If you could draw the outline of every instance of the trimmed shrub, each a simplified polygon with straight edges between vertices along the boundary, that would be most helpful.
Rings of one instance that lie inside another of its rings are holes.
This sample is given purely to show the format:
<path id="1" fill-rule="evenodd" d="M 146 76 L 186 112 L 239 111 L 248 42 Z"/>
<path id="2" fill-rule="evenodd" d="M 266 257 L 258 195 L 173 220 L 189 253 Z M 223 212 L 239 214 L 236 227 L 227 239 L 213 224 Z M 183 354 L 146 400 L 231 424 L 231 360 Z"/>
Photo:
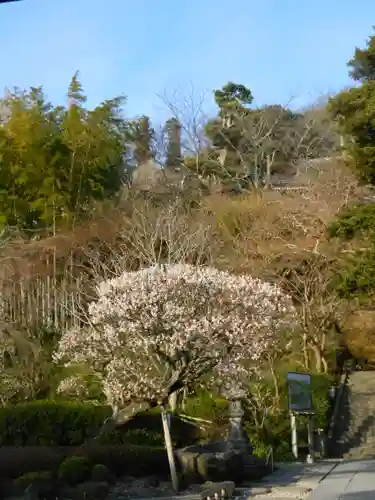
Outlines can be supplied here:
<path id="1" fill-rule="evenodd" d="M 89 403 L 84 403 L 60 401 L 36 401 L 7 407 L 0 409 L 0 445 L 5 446 L 78 446 L 97 435 L 105 419 L 111 415 L 111 409 L 107 406 L 99 406 Z M 163 446 L 164 442 L 160 412 L 155 409 L 138 415 L 125 426 L 100 437 L 99 444 L 131 444 L 149 446 Z M 200 431 L 196 426 L 184 422 L 176 416 L 172 416 L 171 423 L 172 442 L 178 447 L 196 443 L 200 438 Z"/>
<path id="2" fill-rule="evenodd" d="M 85 457 L 79 456 L 73 456 L 68 458 L 67 458 L 60 464 L 59 471 L 59 479 L 73 486 L 83 482 L 90 477 L 90 466 L 88 461 Z"/>
<path id="3" fill-rule="evenodd" d="M 0 409 L 0 437 L 2 446 L 33 446 L 37 445 L 58 446 L 80 445 L 87 439 L 96 435 L 101 425 L 110 414 L 110 409 L 106 407 L 68 402 L 56 402 L 44 400 L 14 405 Z"/>
<path id="4" fill-rule="evenodd" d="M 52 472 L 48 471 L 41 471 L 39 472 L 29 472 L 24 474 L 20 476 L 14 480 L 14 486 L 18 491 L 23 491 L 30 485 L 38 482 L 50 482 L 53 480 L 53 476 Z"/>
<path id="5" fill-rule="evenodd" d="M 102 464 L 106 466 L 111 474 L 138 477 L 153 475 L 163 478 L 169 476 L 169 468 L 166 450 L 162 447 L 150 447 L 130 445 L 94 445 L 77 448 L 67 447 L 38 446 L 30 447 L 0 447 L 0 485 L 8 479 L 13 479 L 30 472 L 51 471 L 57 476 L 60 465 L 68 458 L 74 456 L 84 457 L 91 466 Z"/>
<path id="6" fill-rule="evenodd" d="M 169 478 L 169 467 L 167 453 L 164 447 L 152 447 L 129 445 L 108 445 L 102 446 L 83 447 L 75 451 L 75 455 L 84 456 L 92 464 L 102 464 L 106 466 L 110 472 L 117 476 L 121 476 L 125 475 L 135 477 L 143 477 L 153 475 L 162 478 Z"/>
<path id="7" fill-rule="evenodd" d="M 94 481 L 100 481 L 98 482 L 107 481 L 109 478 L 109 471 L 107 467 L 103 464 L 97 464 L 93 466 L 91 473 L 91 479 Z"/>
<path id="8" fill-rule="evenodd" d="M 100 439 L 101 444 L 111 444 L 122 443 L 126 442 L 143 446 L 162 446 L 164 443 L 164 436 L 162 432 L 155 431 L 151 429 L 143 428 L 130 428 L 125 430 L 116 430 L 109 434 L 104 434 Z M 174 435 L 173 441 L 176 442 L 176 436 Z"/>
<path id="9" fill-rule="evenodd" d="M 69 451 L 59 448 L 40 446 L 37 447 L 0 447 L 0 485 L 4 480 L 17 478 L 24 474 L 31 472 L 49 471 L 53 470 L 57 472 L 59 465 L 63 459 L 69 456 Z"/>

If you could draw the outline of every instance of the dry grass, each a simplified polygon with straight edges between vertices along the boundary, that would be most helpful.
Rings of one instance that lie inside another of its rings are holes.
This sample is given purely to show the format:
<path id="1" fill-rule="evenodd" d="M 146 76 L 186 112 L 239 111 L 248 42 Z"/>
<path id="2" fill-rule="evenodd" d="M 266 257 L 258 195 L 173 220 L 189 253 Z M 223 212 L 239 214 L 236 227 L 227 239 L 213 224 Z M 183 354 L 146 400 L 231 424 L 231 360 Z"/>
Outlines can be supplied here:
<path id="1" fill-rule="evenodd" d="M 252 193 L 238 197 L 215 195 L 205 198 L 202 203 L 201 216 L 206 218 L 215 229 L 216 245 L 220 245 L 221 251 L 217 258 L 217 264 L 235 270 L 257 274 L 265 272 L 269 274 L 289 262 L 314 252 L 331 253 L 337 249 L 326 245 L 326 232 L 327 226 L 342 208 L 353 199 L 361 195 L 361 191 L 354 178 L 342 163 L 334 162 L 317 176 L 316 181 L 300 191 L 265 191 L 259 194 Z"/>
<path id="2" fill-rule="evenodd" d="M 49 276 L 57 281 L 68 276 L 93 276 L 97 279 L 105 278 L 124 269 L 133 269 L 160 261 L 185 261 L 193 263 L 209 264 L 236 272 L 244 272 L 270 279 L 276 279 L 281 269 L 293 266 L 307 256 L 317 253 L 331 256 L 338 250 L 331 243 L 327 244 L 325 235 L 327 226 L 341 208 L 360 196 L 362 191 L 342 161 L 323 162 L 321 169 L 317 168 L 313 182 L 305 183 L 305 189 L 298 191 L 275 191 L 251 192 L 238 196 L 214 193 L 207 196 L 202 196 L 192 204 L 190 192 L 186 198 L 151 199 L 127 194 L 120 206 L 97 215 L 75 230 L 37 241 L 27 242 L 20 240 L 12 242 L 2 249 L 0 256 L 2 261 L 0 281 L 4 284 L 22 283 Z"/>
<path id="3" fill-rule="evenodd" d="M 375 362 L 375 310 L 362 310 L 358 309 L 351 314 L 345 326 L 345 333 L 346 341 L 352 353 L 356 359 L 364 358 L 371 362 Z"/>
<path id="4" fill-rule="evenodd" d="M 324 239 L 327 225 L 342 207 L 360 195 L 360 189 L 350 173 L 342 162 L 336 161 L 324 166 L 315 181 L 301 191 L 282 192 L 274 191 L 252 192 L 236 197 L 226 194 L 214 194 L 201 198 L 198 208 L 189 208 L 179 200 L 163 205 L 140 199 L 127 199 L 120 207 L 112 209 L 78 227 L 74 231 L 36 241 L 26 242 L 22 240 L 12 241 L 0 254 L 2 259 L 1 278 L 15 279 L 52 272 L 52 261 L 49 257 L 54 256 L 59 266 L 64 266 L 72 256 L 79 266 L 87 264 L 87 259 L 100 254 L 107 256 L 119 251 L 130 260 L 143 254 L 144 260 L 154 260 L 162 255 L 154 248 L 163 240 L 174 246 L 174 253 L 178 254 L 177 246 L 200 247 L 200 252 L 210 254 L 209 260 L 218 265 L 232 266 L 249 271 L 255 262 L 264 259 L 266 263 L 277 260 L 282 256 L 304 251 L 311 252 L 319 248 Z"/>

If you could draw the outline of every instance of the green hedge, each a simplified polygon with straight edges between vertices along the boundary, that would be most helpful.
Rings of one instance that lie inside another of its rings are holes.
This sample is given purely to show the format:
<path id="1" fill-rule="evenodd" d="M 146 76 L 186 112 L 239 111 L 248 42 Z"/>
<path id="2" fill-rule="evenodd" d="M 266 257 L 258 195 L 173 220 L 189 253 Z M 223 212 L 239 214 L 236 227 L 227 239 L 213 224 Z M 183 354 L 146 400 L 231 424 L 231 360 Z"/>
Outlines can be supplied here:
<path id="1" fill-rule="evenodd" d="M 111 409 L 106 406 L 98 406 L 88 403 L 44 401 L 36 401 L 7 407 L 0 409 L 0 445 L 5 446 L 78 446 L 98 434 L 100 428 L 104 421 L 111 413 Z M 130 444 L 150 446 L 162 446 L 164 442 L 160 413 L 155 409 L 138 415 L 125 426 L 103 436 L 99 442 L 103 444 Z M 171 426 L 172 439 L 176 447 L 195 443 L 200 439 L 200 433 L 197 427 L 182 421 L 176 417 L 172 417 Z"/>
<path id="2" fill-rule="evenodd" d="M 167 453 L 164 447 L 153 447 L 130 445 L 108 445 L 104 446 L 91 447 L 86 450 L 82 449 L 82 455 L 88 459 L 91 465 L 98 464 L 104 464 L 113 474 L 121 476 L 143 477 L 153 475 L 168 478 L 170 473 L 168 461 Z M 76 456 L 81 454 L 75 451 Z"/>
<path id="3" fill-rule="evenodd" d="M 68 457 L 77 456 L 84 457 L 92 468 L 96 464 L 105 465 L 112 474 L 123 476 L 141 477 L 153 475 L 160 477 L 168 477 L 169 473 L 167 454 L 164 447 L 153 447 L 130 445 L 95 445 L 88 447 L 63 447 L 41 446 L 15 447 L 0 447 L 0 498 L 4 498 L 1 487 L 7 480 L 18 477 L 24 474 L 48 471 L 57 475 L 61 465 Z"/>

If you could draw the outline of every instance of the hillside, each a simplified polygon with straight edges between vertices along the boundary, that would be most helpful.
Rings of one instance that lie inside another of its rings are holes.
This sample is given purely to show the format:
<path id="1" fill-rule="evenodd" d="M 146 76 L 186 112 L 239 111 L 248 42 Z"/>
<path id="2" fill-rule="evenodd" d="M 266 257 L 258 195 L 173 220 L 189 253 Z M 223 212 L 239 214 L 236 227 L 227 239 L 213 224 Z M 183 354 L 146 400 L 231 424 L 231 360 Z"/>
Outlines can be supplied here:
<path id="1" fill-rule="evenodd" d="M 296 294 L 297 303 L 311 309 L 315 321 L 332 321 L 332 313 L 336 314 L 341 303 L 328 294 L 326 299 L 331 308 L 324 310 L 314 302 L 326 294 L 325 288 L 336 265 L 340 245 L 327 240 L 327 227 L 341 209 L 364 196 L 365 188 L 360 187 L 343 161 L 336 159 L 330 161 L 314 162 L 314 172 L 310 175 L 309 166 L 298 176 L 301 189 L 272 189 L 259 192 L 245 192 L 240 195 L 213 193 L 191 193 L 188 188 L 172 195 L 153 194 L 149 191 L 146 199 L 136 187 L 125 189 L 118 206 L 102 210 L 71 231 L 60 231 L 54 236 L 35 240 L 12 238 L 2 247 L 2 283 L 4 309 L 12 320 L 25 325 L 38 324 L 45 318 L 50 318 L 56 328 L 64 328 L 77 322 L 77 315 L 70 313 L 80 309 L 93 295 L 92 282 L 117 274 L 122 270 L 151 265 L 158 261 L 203 263 L 238 273 L 250 274 L 284 285 L 289 293 L 295 294 L 300 287 L 313 293 L 306 303 Z M 303 267 L 303 277 L 298 275 Z"/>

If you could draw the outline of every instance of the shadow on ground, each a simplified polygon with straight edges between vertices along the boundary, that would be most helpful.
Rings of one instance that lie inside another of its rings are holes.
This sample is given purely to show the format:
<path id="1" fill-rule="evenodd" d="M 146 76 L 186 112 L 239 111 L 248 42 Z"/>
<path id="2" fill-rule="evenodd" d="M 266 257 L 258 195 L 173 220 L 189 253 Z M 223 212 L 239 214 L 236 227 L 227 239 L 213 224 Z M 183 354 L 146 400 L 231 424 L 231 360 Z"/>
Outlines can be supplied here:
<path id="1" fill-rule="evenodd" d="M 343 445 L 340 441 L 349 429 L 351 416 L 350 411 L 350 389 L 348 385 L 348 376 L 345 381 L 341 398 L 339 411 L 337 417 L 337 419 L 334 425 L 334 430 L 331 441 L 329 444 L 329 455 L 334 458 L 341 458 L 343 454 Z"/>
<path id="2" fill-rule="evenodd" d="M 361 491 L 350 493 L 344 493 L 344 494 L 340 496 L 340 500 L 374 500 L 375 496 L 375 488 L 371 491 Z"/>
<path id="3" fill-rule="evenodd" d="M 350 436 L 348 440 L 341 444 L 342 453 L 347 453 L 351 449 L 361 446 L 362 442 L 363 436 L 365 436 L 369 430 L 375 426 L 375 415 L 371 414 L 366 417 L 357 428 L 355 433 L 351 436 Z"/>
<path id="4" fill-rule="evenodd" d="M 365 473 L 375 474 L 375 459 L 369 459 L 363 460 L 357 459 L 359 460 L 346 460 L 341 464 L 347 464 L 351 466 L 350 468 L 342 468 L 339 463 L 329 474 L 329 477 L 336 476 L 334 477 L 342 476 L 346 476 L 356 474 L 359 472 L 362 474 Z M 358 464 L 359 462 L 362 466 L 359 471 Z M 375 486 L 375 478 L 374 480 L 374 488 Z M 373 499 L 375 500 L 375 494 Z"/>

